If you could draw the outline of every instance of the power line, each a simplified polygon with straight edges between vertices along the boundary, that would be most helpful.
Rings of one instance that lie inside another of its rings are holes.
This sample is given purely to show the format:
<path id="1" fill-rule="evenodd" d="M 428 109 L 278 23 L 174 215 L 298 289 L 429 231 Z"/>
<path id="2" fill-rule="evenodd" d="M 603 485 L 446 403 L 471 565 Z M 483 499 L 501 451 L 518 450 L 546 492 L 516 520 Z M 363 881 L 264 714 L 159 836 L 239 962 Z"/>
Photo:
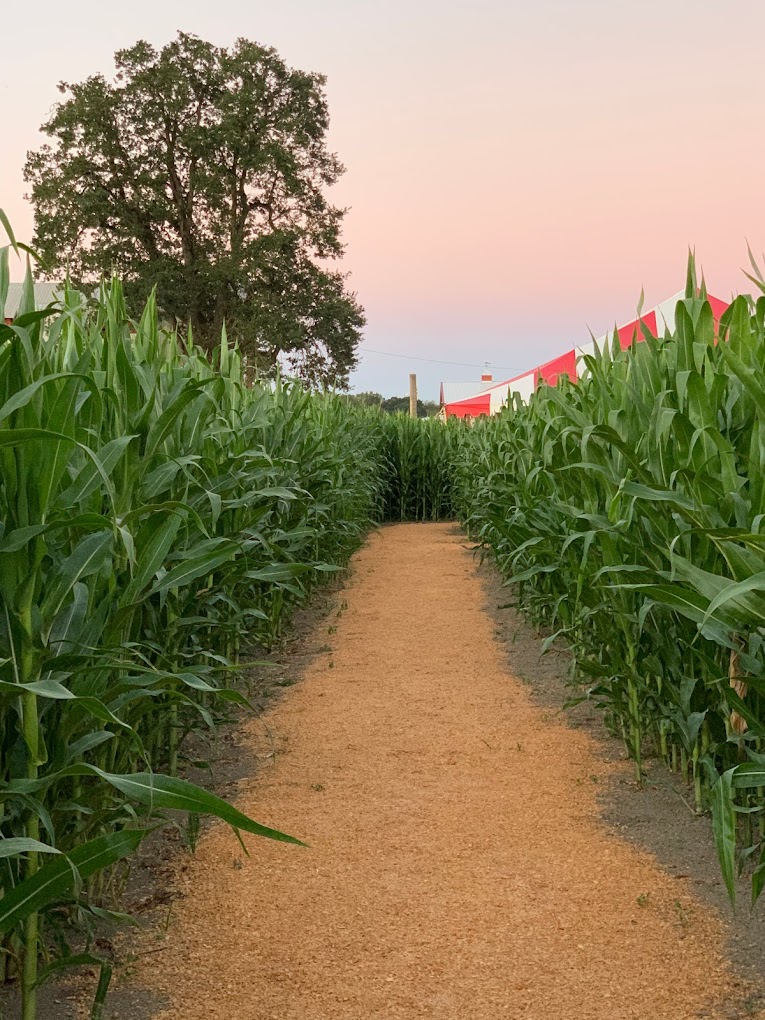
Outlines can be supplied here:
<path id="1" fill-rule="evenodd" d="M 498 365 L 488 362 L 482 364 L 468 363 L 463 363 L 423 357 L 402 355 L 390 352 L 384 352 L 366 347 L 361 349 L 360 353 L 369 353 L 396 358 L 439 364 L 463 367 L 478 368 L 491 368 L 511 372 L 517 372 L 516 368 Z"/>

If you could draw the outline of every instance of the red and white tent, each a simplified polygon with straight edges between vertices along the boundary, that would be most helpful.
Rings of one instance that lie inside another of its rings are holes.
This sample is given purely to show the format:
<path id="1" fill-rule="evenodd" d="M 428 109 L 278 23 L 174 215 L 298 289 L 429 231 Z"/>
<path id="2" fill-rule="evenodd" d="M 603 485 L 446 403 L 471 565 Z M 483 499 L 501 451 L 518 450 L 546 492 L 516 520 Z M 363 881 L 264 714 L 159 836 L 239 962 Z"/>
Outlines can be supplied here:
<path id="1" fill-rule="evenodd" d="M 578 379 L 577 362 L 581 356 L 594 354 L 596 343 L 600 350 L 613 337 L 609 335 L 576 347 L 562 355 L 521 375 L 494 385 L 472 396 L 443 405 L 447 417 L 472 418 L 496 413 L 507 403 L 508 393 L 518 393 L 523 400 L 528 400 L 541 381 L 554 386 L 559 377 L 565 374 L 573 381 Z M 655 336 L 663 335 L 665 329 L 673 331 L 676 303 L 685 296 L 681 291 L 634 320 L 616 329 L 622 349 L 626 349 L 633 341 L 640 342 L 644 340 L 641 323 Z M 719 320 L 729 304 L 708 294 L 715 321 Z"/>

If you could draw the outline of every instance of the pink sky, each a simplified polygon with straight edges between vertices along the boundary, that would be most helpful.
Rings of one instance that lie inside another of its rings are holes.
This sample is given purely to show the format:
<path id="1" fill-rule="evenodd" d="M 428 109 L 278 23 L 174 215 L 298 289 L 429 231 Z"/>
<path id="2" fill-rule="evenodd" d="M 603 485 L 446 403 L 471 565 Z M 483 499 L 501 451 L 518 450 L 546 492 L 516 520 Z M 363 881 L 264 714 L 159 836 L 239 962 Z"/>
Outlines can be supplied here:
<path id="1" fill-rule="evenodd" d="M 410 371 L 417 371 L 422 397 L 436 398 L 440 379 L 473 378 L 480 370 L 388 357 L 364 350 L 474 364 L 493 363 L 498 378 L 530 368 L 586 338 L 632 317 L 643 285 L 647 308 L 682 288 L 687 247 L 694 245 L 712 291 L 722 297 L 749 286 L 742 274 L 748 239 L 756 253 L 765 249 L 765 203 L 762 198 L 764 69 L 765 3 L 743 0 L 725 6 L 710 0 L 644 0 L 640 3 L 556 0 L 474 0 L 470 4 L 428 0 L 375 4 L 360 0 L 262 2 L 139 0 L 116 7 L 90 1 L 64 4 L 41 0 L 4 14 L 4 58 L 0 68 L 0 106 L 4 131 L 0 200 L 22 238 L 31 238 L 32 214 L 23 199 L 21 168 L 26 150 L 39 142 L 37 129 L 57 96 L 56 83 L 110 70 L 113 51 L 142 37 L 160 45 L 182 28 L 224 45 L 242 35 L 275 46 L 290 64 L 326 73 L 332 115 L 331 142 L 349 169 L 333 198 L 351 209 L 346 221 L 347 267 L 370 319 L 353 388 L 405 393 Z"/>

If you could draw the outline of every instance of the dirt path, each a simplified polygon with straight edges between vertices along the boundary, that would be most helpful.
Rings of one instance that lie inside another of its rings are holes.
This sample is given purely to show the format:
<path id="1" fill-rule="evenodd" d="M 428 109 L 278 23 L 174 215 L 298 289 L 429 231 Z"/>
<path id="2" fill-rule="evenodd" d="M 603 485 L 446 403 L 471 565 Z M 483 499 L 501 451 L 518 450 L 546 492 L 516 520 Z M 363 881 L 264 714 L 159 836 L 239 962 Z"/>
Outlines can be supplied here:
<path id="1" fill-rule="evenodd" d="M 277 749 L 276 762 L 243 788 L 239 807 L 310 842 L 308 850 L 252 839 L 245 859 L 229 829 L 219 826 L 206 835 L 180 882 L 184 893 L 160 955 L 144 957 L 137 976 L 170 1003 L 161 1020 L 362 1020 L 427 1017 L 433 1020 L 671 1020 L 711 1016 L 727 988 L 722 922 L 693 899 L 684 880 L 667 876 L 648 855 L 611 835 L 599 819 L 594 778 L 625 765 L 602 763 L 587 735 L 550 720 L 519 681 L 507 674 L 471 556 L 452 525 L 402 525 L 384 529 L 357 555 L 329 652 L 321 655 L 302 683 L 290 689 L 267 719 Z M 267 753 L 272 746 L 261 722 L 250 726 L 254 753 Z"/>

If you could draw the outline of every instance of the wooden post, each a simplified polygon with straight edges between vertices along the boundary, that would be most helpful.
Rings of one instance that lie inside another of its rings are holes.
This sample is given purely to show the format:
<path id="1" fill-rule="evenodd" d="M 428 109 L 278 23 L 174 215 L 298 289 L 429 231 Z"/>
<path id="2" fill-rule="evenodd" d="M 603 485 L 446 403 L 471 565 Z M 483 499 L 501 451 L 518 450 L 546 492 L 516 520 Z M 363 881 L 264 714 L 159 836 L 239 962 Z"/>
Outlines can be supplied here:
<path id="1" fill-rule="evenodd" d="M 417 418 L 417 387 L 416 374 L 410 374 L 409 378 L 410 384 L 410 418 Z"/>

